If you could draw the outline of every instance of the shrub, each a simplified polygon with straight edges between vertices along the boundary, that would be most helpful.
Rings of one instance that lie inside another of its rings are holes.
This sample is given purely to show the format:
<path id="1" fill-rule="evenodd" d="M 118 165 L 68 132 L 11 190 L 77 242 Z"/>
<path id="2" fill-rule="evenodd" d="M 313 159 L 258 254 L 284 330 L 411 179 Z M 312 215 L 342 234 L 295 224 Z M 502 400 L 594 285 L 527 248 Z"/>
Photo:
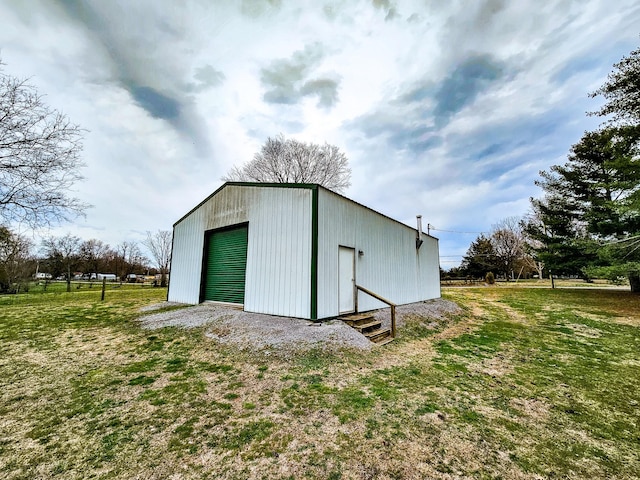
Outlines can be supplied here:
<path id="1" fill-rule="evenodd" d="M 485 282 L 490 285 L 496 284 L 495 283 L 495 278 L 493 273 L 492 272 L 488 272 L 485 277 Z"/>

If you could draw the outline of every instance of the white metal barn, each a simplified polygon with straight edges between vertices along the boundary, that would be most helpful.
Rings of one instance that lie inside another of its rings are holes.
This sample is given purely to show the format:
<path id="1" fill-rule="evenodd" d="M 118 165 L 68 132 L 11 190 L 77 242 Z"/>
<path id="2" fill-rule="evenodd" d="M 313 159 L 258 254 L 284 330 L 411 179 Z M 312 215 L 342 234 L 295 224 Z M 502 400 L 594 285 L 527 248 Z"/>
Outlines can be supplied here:
<path id="1" fill-rule="evenodd" d="M 355 289 L 357 284 L 397 304 L 404 304 L 440 297 L 438 240 L 318 185 L 312 184 L 277 184 L 228 182 L 174 224 L 169 301 L 197 304 L 206 300 L 242 304 L 245 311 L 309 319 L 324 319 L 347 313 L 382 308 L 387 305 Z"/>

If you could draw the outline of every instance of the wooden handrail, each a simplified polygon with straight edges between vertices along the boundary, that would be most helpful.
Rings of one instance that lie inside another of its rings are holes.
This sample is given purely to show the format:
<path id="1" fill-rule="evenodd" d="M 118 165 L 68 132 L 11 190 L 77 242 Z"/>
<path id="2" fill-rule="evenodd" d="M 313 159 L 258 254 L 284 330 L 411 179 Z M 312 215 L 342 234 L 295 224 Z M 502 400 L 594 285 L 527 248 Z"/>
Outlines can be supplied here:
<path id="1" fill-rule="evenodd" d="M 396 325 L 395 310 L 396 304 L 367 289 L 363 287 L 356 284 L 355 286 L 357 290 L 359 290 L 389 305 L 391 309 L 391 335 L 394 339 L 396 335 Z"/>

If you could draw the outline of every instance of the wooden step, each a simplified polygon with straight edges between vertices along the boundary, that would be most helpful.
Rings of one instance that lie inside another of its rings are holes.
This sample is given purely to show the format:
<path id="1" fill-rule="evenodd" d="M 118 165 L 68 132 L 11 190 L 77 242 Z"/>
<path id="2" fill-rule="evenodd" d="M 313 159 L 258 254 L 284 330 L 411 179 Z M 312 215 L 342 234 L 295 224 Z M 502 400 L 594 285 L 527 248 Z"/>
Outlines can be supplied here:
<path id="1" fill-rule="evenodd" d="M 353 328 L 357 330 L 361 333 L 365 333 L 367 331 L 375 330 L 381 327 L 381 321 L 377 320 L 372 320 L 368 322 L 360 324 L 352 325 Z"/>
<path id="2" fill-rule="evenodd" d="M 360 313 L 358 314 L 354 314 L 342 315 L 337 318 L 352 326 L 360 325 L 371 322 L 374 317 L 370 314 L 364 313 Z"/>
<path id="3" fill-rule="evenodd" d="M 392 341 L 391 330 L 388 328 L 381 328 L 382 322 L 378 320 L 376 320 L 372 314 L 364 313 L 355 313 L 338 316 L 338 318 L 356 330 L 377 345 L 384 345 Z"/>
<path id="4" fill-rule="evenodd" d="M 364 333 L 364 336 L 368 338 L 373 342 L 377 343 L 377 341 L 381 341 L 388 337 L 391 337 L 391 330 L 388 328 L 381 328 Z"/>
<path id="5" fill-rule="evenodd" d="M 382 339 L 383 340 L 375 341 L 374 343 L 379 346 L 382 346 L 387 344 L 393 341 L 394 339 L 393 337 L 389 336 Z"/>

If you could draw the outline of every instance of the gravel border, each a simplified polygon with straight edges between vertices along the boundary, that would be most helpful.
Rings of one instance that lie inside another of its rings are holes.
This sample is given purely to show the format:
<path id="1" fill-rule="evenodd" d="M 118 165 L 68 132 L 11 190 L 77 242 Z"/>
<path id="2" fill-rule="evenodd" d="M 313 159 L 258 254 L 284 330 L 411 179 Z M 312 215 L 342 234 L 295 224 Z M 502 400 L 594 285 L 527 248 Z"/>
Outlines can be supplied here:
<path id="1" fill-rule="evenodd" d="M 376 346 L 361 334 L 341 321 L 336 319 L 315 323 L 308 320 L 247 312 L 234 308 L 211 303 L 205 303 L 198 305 L 181 308 L 142 316 L 139 320 L 142 327 L 148 329 L 154 329 L 166 327 L 193 328 L 205 326 L 205 335 L 219 343 L 233 345 L 243 350 L 284 351 L 302 351 L 318 348 L 322 349 L 351 348 L 362 350 L 368 350 Z M 449 315 L 461 312 L 460 307 L 453 302 L 441 299 L 435 299 L 396 307 L 396 322 L 398 327 L 404 326 L 408 318 L 419 317 L 430 326 L 436 328 L 441 320 L 446 319 Z M 374 317 L 382 321 L 383 326 L 390 327 L 390 308 L 371 312 Z M 181 305 L 173 302 L 164 302 L 142 308 L 141 311 L 148 312 Z"/>
<path id="2" fill-rule="evenodd" d="M 463 310 L 454 302 L 440 298 L 398 306 L 396 308 L 396 326 L 401 327 L 406 325 L 408 319 L 419 317 L 422 321 L 422 323 L 433 328 L 437 328 L 439 324 L 450 316 L 462 313 Z M 376 320 L 382 321 L 382 325 L 386 327 L 390 327 L 390 307 L 372 312 Z"/>

